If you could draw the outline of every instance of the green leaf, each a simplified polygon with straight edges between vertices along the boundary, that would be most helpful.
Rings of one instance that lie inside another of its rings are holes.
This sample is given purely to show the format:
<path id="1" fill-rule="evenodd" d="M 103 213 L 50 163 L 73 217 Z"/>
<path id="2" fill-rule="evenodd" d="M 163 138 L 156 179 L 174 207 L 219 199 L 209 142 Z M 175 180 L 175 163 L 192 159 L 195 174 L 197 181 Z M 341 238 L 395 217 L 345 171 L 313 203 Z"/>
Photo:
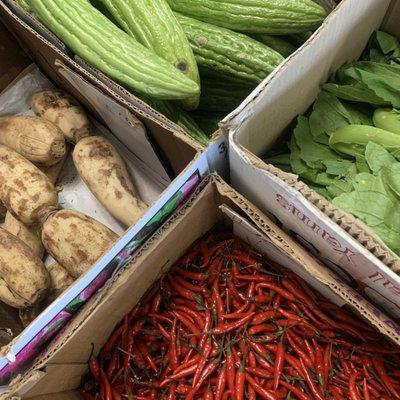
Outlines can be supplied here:
<path id="1" fill-rule="evenodd" d="M 353 181 L 354 190 L 349 193 L 345 193 L 333 199 L 332 202 L 343 209 L 359 218 L 372 228 L 393 251 L 400 255 L 400 209 L 399 204 L 388 191 L 389 189 L 384 183 L 382 170 L 375 176 L 371 174 L 365 173 L 358 174 Z M 400 177 L 393 176 L 393 180 L 397 182 Z"/>
<path id="2" fill-rule="evenodd" d="M 344 179 L 340 179 L 336 178 L 330 185 L 326 187 L 327 190 L 330 196 L 330 198 L 334 198 L 344 193 L 352 192 L 353 188 L 352 182 Z"/>
<path id="3" fill-rule="evenodd" d="M 382 168 L 386 166 L 390 166 L 391 164 L 396 163 L 396 159 L 383 147 L 373 142 L 369 142 L 366 147 L 365 154 L 365 159 L 369 167 L 373 173 L 378 173 Z"/>
<path id="4" fill-rule="evenodd" d="M 352 173 L 352 175 L 356 175 L 357 169 L 355 163 L 349 160 L 343 159 L 335 161 L 331 160 L 324 161 L 324 163 L 326 167 L 326 171 L 328 174 L 340 177 L 344 177 L 349 175 L 349 173 Z"/>
<path id="5" fill-rule="evenodd" d="M 400 66 L 365 61 L 355 62 L 353 67 L 346 70 L 346 75 L 362 82 L 367 88 L 371 90 L 380 98 L 396 107 L 400 107 Z"/>
<path id="6" fill-rule="evenodd" d="M 311 133 L 314 139 L 319 137 L 328 135 L 343 126 L 352 123 L 352 117 L 343 105 L 337 98 L 337 97 L 328 92 L 322 91 L 317 98 L 314 104 L 313 111 L 309 117 L 309 121 Z"/>
<path id="7" fill-rule="evenodd" d="M 299 116 L 297 125 L 294 131 L 294 135 L 297 145 L 300 150 L 300 157 L 306 164 L 310 168 L 324 171 L 326 168 L 323 162 L 330 160 L 340 161 L 342 157 L 330 149 L 329 147 L 314 141 L 311 134 L 309 122 L 307 118 L 303 116 Z"/>
<path id="8" fill-rule="evenodd" d="M 357 84 L 342 85 L 334 83 L 327 83 L 323 85 L 323 89 L 331 93 L 341 99 L 351 101 L 363 102 L 378 106 L 389 105 L 389 102 L 385 101 L 380 97 L 376 95 L 374 91 L 369 89 L 361 83 Z"/>
<path id="9" fill-rule="evenodd" d="M 372 61 L 385 63 L 390 64 L 400 63 L 400 44 L 397 38 L 393 36 L 382 31 L 377 31 L 370 42 L 369 60 Z"/>
<path id="10" fill-rule="evenodd" d="M 296 143 L 294 135 L 292 135 L 290 146 L 291 151 L 290 158 L 290 162 L 292 171 L 304 179 L 312 181 L 315 181 L 317 175 L 317 171 L 310 168 L 306 165 L 300 157 L 300 150 Z"/>

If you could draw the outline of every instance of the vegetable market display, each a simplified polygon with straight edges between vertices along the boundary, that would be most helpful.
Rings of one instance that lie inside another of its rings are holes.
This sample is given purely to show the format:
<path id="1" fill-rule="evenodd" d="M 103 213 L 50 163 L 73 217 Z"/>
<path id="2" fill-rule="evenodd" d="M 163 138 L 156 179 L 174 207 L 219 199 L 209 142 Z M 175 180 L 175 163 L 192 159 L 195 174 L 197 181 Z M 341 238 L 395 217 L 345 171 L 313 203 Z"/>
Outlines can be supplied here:
<path id="1" fill-rule="evenodd" d="M 311 110 L 307 116 L 299 116 L 292 136 L 288 143 L 289 153 L 286 144 L 279 146 L 270 153 L 265 162 L 274 164 L 285 170 L 298 174 L 302 180 L 335 205 L 352 214 L 367 224 L 396 254 L 400 255 L 400 119 L 400 44 L 396 38 L 384 32 L 377 32 L 373 37 L 362 59 L 339 69 L 328 83 L 324 85 Z"/>
<path id="2" fill-rule="evenodd" d="M 304 280 L 284 267 L 266 259 L 230 233 L 216 231 L 197 243 L 165 274 L 150 288 L 138 304 L 123 319 L 105 343 L 97 358 L 92 356 L 89 362 L 89 373 L 85 379 L 81 391 L 83 398 L 108 400 L 125 398 L 137 400 L 158 399 L 270 400 L 285 399 L 315 400 L 332 399 L 400 399 L 400 350 L 360 319 L 335 305 L 308 286 Z"/>
<path id="3" fill-rule="evenodd" d="M 123 159 L 110 141 L 104 137 L 93 135 L 91 124 L 85 111 L 72 97 L 58 90 L 44 90 L 35 94 L 32 100 L 32 108 L 37 116 L 8 116 L 0 118 L 0 202 L 4 209 L 4 223 L 0 231 L 0 300 L 10 306 L 19 309 L 22 324 L 26 326 L 50 303 L 74 281 L 87 271 L 118 239 L 118 235 L 96 220 L 80 212 L 58 208 L 58 189 L 55 185 L 68 153 L 67 141 L 74 145 L 72 157 L 79 175 L 100 203 L 119 221 L 128 227 L 136 222 L 147 209 L 147 205 L 140 200 Z M 56 261 L 46 268 L 43 259 L 48 253 Z"/>
<path id="4" fill-rule="evenodd" d="M 327 15 L 325 9 L 312 0 L 227 0 L 223 2 L 211 0 L 91 0 L 72 0 L 68 1 L 52 0 L 15 0 L 19 5 L 38 19 L 76 54 L 178 124 L 203 145 L 207 144 L 210 134 L 217 129 L 219 121 L 240 104 L 247 95 L 290 54 L 310 36 L 310 32 L 318 27 Z M 220 84 L 229 90 L 222 99 L 206 89 Z"/>

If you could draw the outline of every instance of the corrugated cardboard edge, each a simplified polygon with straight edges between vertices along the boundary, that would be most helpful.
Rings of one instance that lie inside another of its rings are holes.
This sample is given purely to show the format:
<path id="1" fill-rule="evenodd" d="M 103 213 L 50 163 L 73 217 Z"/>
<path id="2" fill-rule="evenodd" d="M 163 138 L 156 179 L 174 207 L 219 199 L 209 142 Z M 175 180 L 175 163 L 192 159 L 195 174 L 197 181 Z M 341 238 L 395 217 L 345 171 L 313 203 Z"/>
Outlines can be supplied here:
<path id="1" fill-rule="evenodd" d="M 354 297 L 353 292 L 350 288 L 338 285 L 333 278 L 334 273 L 330 272 L 327 267 L 323 266 L 302 247 L 280 229 L 256 207 L 222 180 L 217 174 L 211 174 L 203 181 L 185 205 L 180 209 L 161 227 L 155 233 L 137 252 L 131 262 L 114 276 L 103 289 L 86 304 L 79 314 L 79 318 L 71 322 L 68 328 L 68 333 L 62 333 L 50 346 L 42 357 L 27 373 L 11 382 L 9 393 L 17 393 L 23 388 L 30 387 L 38 371 L 43 371 L 51 364 L 47 364 L 48 360 L 79 327 L 79 320 L 84 320 L 104 298 L 107 293 L 107 288 L 115 282 L 125 270 L 129 268 L 165 234 L 171 226 L 177 223 L 190 209 L 203 189 L 212 183 L 218 189 L 216 194 L 230 200 L 240 209 L 245 212 L 247 216 L 276 246 L 284 251 L 310 274 L 327 286 L 335 293 L 345 300 L 350 307 L 393 342 L 400 346 L 400 336 L 393 331 L 386 328 L 381 321 L 375 315 L 376 309 L 370 310 Z M 9 397 L 0 396 L 2 400 L 8 399 Z M 385 319 L 391 321 L 382 314 Z"/>
<path id="2" fill-rule="evenodd" d="M 334 205 L 309 187 L 304 182 L 300 181 L 297 175 L 285 172 L 270 164 L 267 164 L 242 146 L 236 143 L 237 147 L 242 151 L 253 166 L 266 171 L 270 173 L 282 181 L 302 194 L 304 198 L 333 221 L 350 236 L 363 246 L 387 266 L 396 273 L 400 272 L 400 257 L 395 254 L 375 233 L 372 229 L 359 219 Z"/>
<path id="3" fill-rule="evenodd" d="M 84 78 L 122 105 L 134 112 L 158 124 L 199 152 L 204 151 L 204 146 L 196 141 L 179 126 L 154 109 L 99 71 L 88 65 L 87 68 L 95 73 L 92 73 L 82 67 L 74 60 L 51 43 L 23 21 L 16 15 L 4 4 L 0 0 L 0 7 L 20 25 L 25 29 L 32 33 L 54 51 L 66 65 L 71 67 Z M 111 87 L 114 85 L 127 98 L 133 101 L 128 101 L 118 94 Z M 98 79 L 96 75 L 101 76 L 104 81 L 109 82 L 110 87 Z M 35 19 L 36 22 L 48 31 L 40 22 Z"/>

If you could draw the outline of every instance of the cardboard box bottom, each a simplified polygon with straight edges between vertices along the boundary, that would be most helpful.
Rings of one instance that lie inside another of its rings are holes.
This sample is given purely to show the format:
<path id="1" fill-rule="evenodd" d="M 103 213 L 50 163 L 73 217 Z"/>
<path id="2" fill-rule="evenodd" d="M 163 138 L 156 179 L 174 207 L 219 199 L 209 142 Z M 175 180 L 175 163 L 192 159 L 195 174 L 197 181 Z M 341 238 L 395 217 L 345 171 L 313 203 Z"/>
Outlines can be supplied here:
<path id="1" fill-rule="evenodd" d="M 166 271 L 198 240 L 216 226 L 232 232 L 250 244 L 267 258 L 286 266 L 308 281 L 310 285 L 339 306 L 346 306 L 351 308 L 394 342 L 400 344 L 399 327 L 353 291 L 328 269 L 319 263 L 245 199 L 226 184 L 216 175 L 211 175 L 202 184 L 186 205 L 180 210 L 161 228 L 157 231 L 126 268 L 117 275 L 106 291 L 80 313 L 68 328 L 48 350 L 45 356 L 16 384 L 11 386 L 9 395 L 19 396 L 23 399 L 42 399 L 69 400 L 80 398 L 75 390 L 80 385 L 80 376 L 86 372 L 86 362 L 90 355 L 93 343 L 95 353 L 97 353 L 122 317 L 133 308 L 151 285 Z"/>

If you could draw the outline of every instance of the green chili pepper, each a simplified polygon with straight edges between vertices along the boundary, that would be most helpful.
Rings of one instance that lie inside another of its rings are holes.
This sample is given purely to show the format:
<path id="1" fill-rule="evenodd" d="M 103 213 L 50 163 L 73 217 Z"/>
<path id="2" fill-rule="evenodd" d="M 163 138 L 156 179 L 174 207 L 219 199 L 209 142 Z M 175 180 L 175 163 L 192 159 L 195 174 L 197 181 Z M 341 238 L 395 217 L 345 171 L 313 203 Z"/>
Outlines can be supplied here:
<path id="1" fill-rule="evenodd" d="M 380 108 L 375 111 L 373 116 L 373 120 L 374 124 L 377 128 L 383 129 L 396 134 L 400 134 L 400 111 L 396 109 L 388 109 Z"/>
<path id="2" fill-rule="evenodd" d="M 330 137 L 329 141 L 329 145 L 334 151 L 356 157 L 357 156 L 363 156 L 365 152 L 365 148 L 369 141 L 380 145 L 389 151 L 394 150 L 400 150 L 400 135 L 375 127 L 364 125 L 347 125 L 334 132 Z"/>

